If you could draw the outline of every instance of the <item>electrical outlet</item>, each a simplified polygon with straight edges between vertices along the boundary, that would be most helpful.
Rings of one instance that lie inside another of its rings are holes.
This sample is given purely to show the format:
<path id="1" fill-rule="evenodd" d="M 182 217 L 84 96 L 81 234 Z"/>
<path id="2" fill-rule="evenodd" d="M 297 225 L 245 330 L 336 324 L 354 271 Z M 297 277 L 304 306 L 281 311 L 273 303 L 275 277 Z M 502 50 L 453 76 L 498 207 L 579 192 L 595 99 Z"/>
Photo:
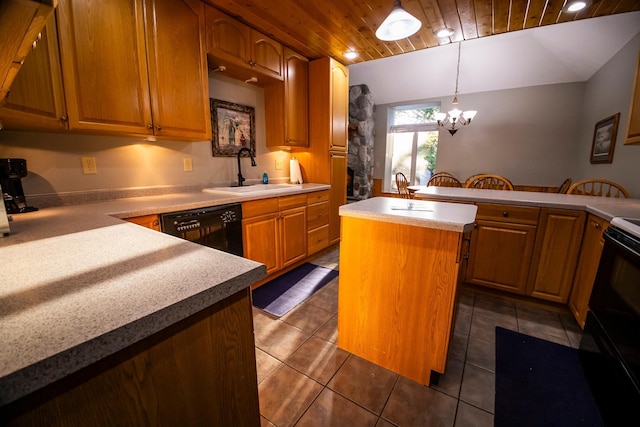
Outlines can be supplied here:
<path id="1" fill-rule="evenodd" d="M 275 162 L 275 169 L 278 170 L 282 170 L 283 168 L 283 163 L 281 159 L 276 159 Z"/>
<path id="2" fill-rule="evenodd" d="M 193 171 L 193 167 L 192 158 L 183 158 L 183 169 L 185 172 L 189 172 Z"/>
<path id="3" fill-rule="evenodd" d="M 97 170 L 96 159 L 95 157 L 81 157 L 81 161 L 83 170 L 83 174 L 87 175 L 92 174 L 97 174 Z"/>

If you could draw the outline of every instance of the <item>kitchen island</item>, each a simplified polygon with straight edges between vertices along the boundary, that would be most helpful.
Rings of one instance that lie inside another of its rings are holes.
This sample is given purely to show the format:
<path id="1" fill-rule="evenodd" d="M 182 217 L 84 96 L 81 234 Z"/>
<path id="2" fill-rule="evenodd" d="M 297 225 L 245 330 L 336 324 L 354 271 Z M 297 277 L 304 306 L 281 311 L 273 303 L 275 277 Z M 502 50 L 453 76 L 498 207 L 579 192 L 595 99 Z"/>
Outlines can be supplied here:
<path id="1" fill-rule="evenodd" d="M 340 253 L 340 271 L 338 313 L 338 347 L 425 385 L 429 384 L 444 372 L 455 315 L 455 310 L 461 272 L 467 256 L 469 235 L 478 209 L 472 205 L 422 201 L 380 197 L 340 206 L 342 230 Z"/>
<path id="2" fill-rule="evenodd" d="M 5 425 L 163 425 L 197 425 L 208 419 L 210 425 L 259 425 L 259 415 L 250 286 L 266 277 L 265 265 L 129 223 L 121 218 L 253 200 L 266 194 L 246 194 L 194 192 L 57 207 L 14 216 L 9 237 L 0 238 L 0 255 L 4 262 L 0 277 L 0 424 Z M 298 194 L 328 187 L 311 184 L 294 189 Z"/>

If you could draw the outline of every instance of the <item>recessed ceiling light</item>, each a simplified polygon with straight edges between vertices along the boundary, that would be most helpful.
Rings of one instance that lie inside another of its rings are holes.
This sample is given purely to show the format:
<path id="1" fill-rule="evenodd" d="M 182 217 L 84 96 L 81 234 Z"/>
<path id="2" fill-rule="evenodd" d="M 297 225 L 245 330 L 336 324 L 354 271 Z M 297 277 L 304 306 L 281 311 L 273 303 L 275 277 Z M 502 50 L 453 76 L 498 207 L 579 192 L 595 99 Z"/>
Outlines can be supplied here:
<path id="1" fill-rule="evenodd" d="M 344 53 L 344 57 L 348 59 L 354 59 L 358 57 L 359 56 L 358 52 L 353 51 L 349 51 Z"/>
<path id="2" fill-rule="evenodd" d="M 442 38 L 448 37 L 454 34 L 454 30 L 450 28 L 444 28 L 437 30 L 435 33 L 437 37 Z"/>
<path id="3" fill-rule="evenodd" d="M 591 0 L 569 0 L 567 2 L 562 9 L 563 12 L 568 13 L 573 13 L 581 10 L 585 8 L 591 4 Z"/>

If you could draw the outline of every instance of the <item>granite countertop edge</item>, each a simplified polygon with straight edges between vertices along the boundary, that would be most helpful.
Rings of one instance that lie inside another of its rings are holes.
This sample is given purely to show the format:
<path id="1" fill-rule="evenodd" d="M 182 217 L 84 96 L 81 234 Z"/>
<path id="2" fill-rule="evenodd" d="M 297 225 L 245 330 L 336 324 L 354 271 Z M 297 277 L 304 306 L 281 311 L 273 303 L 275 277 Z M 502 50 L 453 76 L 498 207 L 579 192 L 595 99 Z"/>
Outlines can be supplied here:
<path id="1" fill-rule="evenodd" d="M 10 236 L 0 238 L 0 252 L 8 250 L 7 254 L 18 255 L 34 245 L 41 246 L 43 241 L 67 250 L 50 252 L 45 268 L 55 268 L 58 257 L 67 262 L 72 255 L 65 255 L 76 241 L 102 255 L 103 245 L 110 245 L 124 233 L 130 238 L 141 239 L 141 249 L 131 250 L 131 256 L 143 256 L 149 251 L 162 251 L 179 254 L 177 238 L 122 221 L 122 219 L 143 215 L 164 213 L 268 198 L 307 193 L 329 189 L 331 185 L 308 183 L 294 190 L 282 191 L 265 191 L 248 194 L 234 194 L 195 192 L 138 197 L 48 208 L 26 214 L 14 215 Z M 101 328 L 97 334 L 79 333 L 80 342 L 36 349 L 25 345 L 25 350 L 5 349 L 2 363 L 4 374 L 0 375 L 0 403 L 1 407 L 149 336 L 250 286 L 266 276 L 266 267 L 262 264 L 238 257 L 237 274 L 227 272 L 208 284 L 204 282 L 195 295 L 176 288 L 175 297 L 167 296 L 163 290 L 160 303 L 149 296 L 150 305 L 138 316 L 128 316 L 117 326 Z M 38 284 L 37 275 L 30 281 L 31 273 L 21 263 L 23 271 L 21 279 L 13 277 L 11 271 L 0 272 L 0 278 L 13 281 L 13 287 L 7 289 L 5 295 L 22 294 Z M 9 319 L 5 326 L 0 315 L 0 329 L 4 329 L 8 343 L 25 330 L 11 332 L 8 325 L 14 325 L 21 312 L 10 311 L 22 301 L 8 300 Z M 209 248 L 203 253 L 200 245 L 181 240 L 180 247 L 190 253 L 195 249 L 203 257 L 216 257 L 214 249 Z M 108 289 L 120 280 L 116 274 L 104 290 L 100 284 L 91 284 L 107 296 L 107 301 L 117 297 Z M 70 273 L 68 263 L 59 272 L 51 271 L 50 282 L 60 281 Z M 196 274 L 204 274 L 216 266 L 209 265 L 199 266 L 185 265 L 185 274 L 196 268 Z M 26 363 L 20 361 L 22 352 L 33 348 L 35 356 Z M 28 309 L 24 314 L 27 326 L 34 320 Z M 102 262 L 107 264 L 120 262 L 116 255 L 112 262 L 107 256 Z M 77 260 L 78 274 L 83 274 L 82 258 Z M 117 227 L 107 239 L 103 237 L 110 227 Z M 27 331 L 28 339 L 35 341 L 35 337 Z M 142 272 L 135 271 L 130 273 L 149 274 L 141 267 Z M 35 259 L 25 254 L 24 259 Z M 106 269 L 102 264 L 95 268 Z M 55 307 L 57 302 L 47 302 Z M 56 334 L 55 326 L 50 333 Z M 91 258 L 90 253 L 82 256 Z"/>

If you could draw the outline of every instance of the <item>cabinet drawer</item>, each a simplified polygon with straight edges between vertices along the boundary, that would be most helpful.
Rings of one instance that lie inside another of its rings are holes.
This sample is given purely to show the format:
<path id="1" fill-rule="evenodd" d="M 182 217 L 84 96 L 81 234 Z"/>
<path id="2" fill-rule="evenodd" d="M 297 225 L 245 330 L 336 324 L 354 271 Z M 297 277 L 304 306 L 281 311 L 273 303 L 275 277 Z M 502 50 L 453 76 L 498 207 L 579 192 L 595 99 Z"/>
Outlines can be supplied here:
<path id="1" fill-rule="evenodd" d="M 322 202 L 324 203 L 315 204 L 308 207 L 307 222 L 307 229 L 310 230 L 317 228 L 324 225 L 328 225 L 329 221 L 329 202 Z"/>
<path id="2" fill-rule="evenodd" d="M 278 198 L 269 198 L 267 199 L 262 199 L 253 201 L 243 202 L 242 205 L 242 211 L 244 219 L 266 214 L 271 213 L 278 212 Z"/>
<path id="3" fill-rule="evenodd" d="M 135 217 L 126 218 L 125 220 L 129 222 L 149 228 L 155 230 L 160 231 L 161 227 L 160 228 L 159 216 L 156 214 L 150 214 L 152 215 L 147 215 Z"/>
<path id="4" fill-rule="evenodd" d="M 540 212 L 540 208 L 530 207 L 487 204 L 478 203 L 477 205 L 478 209 L 476 219 L 524 224 L 537 225 Z"/>
<path id="5" fill-rule="evenodd" d="M 322 190 L 324 191 L 320 191 L 307 194 L 307 204 L 309 205 L 317 203 L 326 202 L 330 201 L 329 200 L 329 190 Z"/>
<path id="6" fill-rule="evenodd" d="M 282 197 L 278 198 L 278 205 L 280 211 L 296 207 L 305 206 L 307 198 L 306 199 L 306 194 L 295 195 Z"/>
<path id="7" fill-rule="evenodd" d="M 323 249 L 328 247 L 329 233 L 329 227 L 330 226 L 326 225 L 308 232 L 307 246 L 307 250 L 308 256 Z"/>

